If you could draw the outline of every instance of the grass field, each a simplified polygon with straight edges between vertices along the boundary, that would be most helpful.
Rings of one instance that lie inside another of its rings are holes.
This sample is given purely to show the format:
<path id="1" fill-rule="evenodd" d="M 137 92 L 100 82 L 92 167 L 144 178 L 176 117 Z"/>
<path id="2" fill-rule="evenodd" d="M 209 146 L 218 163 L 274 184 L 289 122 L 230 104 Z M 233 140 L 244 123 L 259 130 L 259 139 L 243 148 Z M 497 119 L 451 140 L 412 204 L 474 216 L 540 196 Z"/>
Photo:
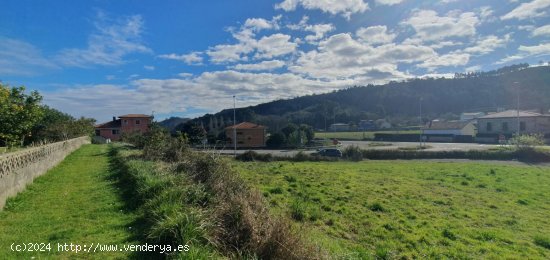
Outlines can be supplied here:
<path id="1" fill-rule="evenodd" d="M 38 259 L 51 258 L 72 259 L 76 258 L 91 259 L 98 259 L 129 258 L 131 254 L 123 252 L 96 253 L 74 252 L 58 252 L 57 243 L 71 243 L 83 245 L 89 245 L 93 243 L 112 244 L 138 244 L 134 223 L 138 217 L 133 213 L 125 210 L 125 204 L 120 197 L 114 184 L 115 180 L 110 172 L 106 145 L 86 145 L 67 157 L 64 161 L 44 175 L 38 178 L 23 192 L 7 201 L 6 206 L 0 213 L 0 259 Z M 12 243 L 48 243 L 52 246 L 49 252 L 12 252 L 10 248 Z"/>
<path id="2" fill-rule="evenodd" d="M 374 134 L 379 133 L 405 134 L 418 134 L 421 132 L 417 130 L 405 130 L 401 131 L 378 131 L 356 132 L 315 132 L 315 138 L 326 139 L 332 139 L 334 138 L 344 140 L 355 140 L 372 139 L 374 138 Z"/>
<path id="3" fill-rule="evenodd" d="M 305 227 L 304 234 L 337 257 L 347 258 L 388 259 L 398 258 L 405 259 L 445 258 L 466 259 L 550 259 L 550 168 L 531 166 L 518 166 L 483 163 L 460 163 L 384 161 L 364 161 L 359 163 L 345 162 L 311 162 L 235 163 L 235 167 L 250 184 L 259 188 L 270 203 L 273 212 L 291 217 L 297 225 Z"/>

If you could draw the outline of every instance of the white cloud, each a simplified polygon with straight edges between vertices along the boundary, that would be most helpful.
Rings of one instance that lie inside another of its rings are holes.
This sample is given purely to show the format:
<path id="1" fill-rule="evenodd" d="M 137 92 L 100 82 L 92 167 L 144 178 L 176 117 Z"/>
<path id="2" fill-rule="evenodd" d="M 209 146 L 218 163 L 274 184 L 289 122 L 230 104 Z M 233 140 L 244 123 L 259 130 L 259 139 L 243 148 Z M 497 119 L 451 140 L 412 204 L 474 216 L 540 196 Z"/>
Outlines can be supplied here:
<path id="1" fill-rule="evenodd" d="M 290 71 L 315 78 L 330 79 L 334 79 L 350 77 L 362 77 L 379 80 L 379 81 L 386 80 L 400 79 L 410 76 L 397 70 L 397 63 L 410 63 L 422 61 L 436 55 L 432 49 L 424 46 L 406 45 L 388 44 L 375 47 L 360 42 L 352 38 L 350 34 L 343 33 L 334 35 L 319 43 L 318 49 L 304 53 L 302 52 L 294 64 L 289 66 Z"/>
<path id="2" fill-rule="evenodd" d="M 451 53 L 433 57 L 426 60 L 422 63 L 416 66 L 421 68 L 425 68 L 432 71 L 440 67 L 453 67 L 466 65 L 469 61 L 470 55 L 466 53 Z"/>
<path id="3" fill-rule="evenodd" d="M 29 76 L 38 74 L 55 69 L 59 69 L 59 67 L 48 59 L 43 56 L 40 50 L 31 44 L 23 41 L 7 38 L 0 37 L 0 75 L 6 76 L 10 75 Z"/>
<path id="4" fill-rule="evenodd" d="M 336 28 L 331 24 L 308 24 L 309 16 L 304 16 L 298 24 L 291 24 L 286 26 L 292 30 L 298 30 L 315 33 L 314 34 L 305 36 L 305 40 L 311 44 L 316 44 L 318 40 L 323 39 L 327 33 L 334 30 Z"/>
<path id="5" fill-rule="evenodd" d="M 202 54 L 202 52 L 192 52 L 188 54 L 184 54 L 180 55 L 172 53 L 173 54 L 167 54 L 159 55 L 158 57 L 160 58 L 174 60 L 184 62 L 189 65 L 198 65 L 202 64 L 203 59 Z"/>
<path id="6" fill-rule="evenodd" d="M 516 19 L 521 20 L 544 16 L 548 15 L 548 9 L 550 6 L 550 0 L 534 0 L 527 3 L 523 3 L 519 5 L 519 6 L 508 13 L 500 17 L 503 20 Z"/>
<path id="7" fill-rule="evenodd" d="M 88 40 L 87 47 L 83 49 L 76 48 L 63 50 L 57 55 L 56 60 L 65 66 L 86 67 L 93 65 L 119 65 L 125 62 L 124 57 L 133 53 L 148 53 L 152 51 L 142 43 L 141 36 L 143 29 L 143 21 L 140 15 L 135 15 L 112 21 L 104 14 L 99 12 L 96 22 L 94 23 L 96 31 L 89 36 Z"/>
<path id="8" fill-rule="evenodd" d="M 260 71 L 268 71 L 284 67 L 285 66 L 285 62 L 278 60 L 272 60 L 270 61 L 263 61 L 259 63 L 251 64 L 238 64 L 234 66 L 230 67 L 237 70 Z"/>
<path id="9" fill-rule="evenodd" d="M 378 25 L 379 26 L 371 26 L 366 28 L 362 27 L 356 31 L 356 35 L 361 41 L 370 45 L 384 44 L 393 42 L 393 41 L 397 34 L 387 33 L 387 27 Z"/>
<path id="10" fill-rule="evenodd" d="M 179 73 L 178 76 L 184 78 L 188 78 L 193 76 L 193 74 L 191 73 L 187 73 L 183 72 L 185 73 Z"/>
<path id="11" fill-rule="evenodd" d="M 144 69 L 151 71 L 155 70 L 155 67 L 154 66 L 150 66 L 146 65 L 145 64 Z"/>
<path id="12" fill-rule="evenodd" d="M 101 85 L 81 86 L 44 93 L 45 103 L 63 111 L 67 111 L 76 116 L 82 115 L 97 118 L 100 122 L 110 120 L 111 116 L 130 113 L 142 113 L 149 114 L 153 110 L 157 113 L 169 113 L 182 112 L 192 108 L 215 112 L 228 107 L 232 105 L 232 94 L 240 97 L 240 106 L 251 105 L 269 101 L 275 98 L 288 98 L 296 96 L 330 91 L 359 83 L 358 81 L 346 80 L 325 81 L 309 79 L 290 73 L 277 74 L 269 73 L 247 73 L 228 70 L 226 71 L 206 72 L 196 77 L 191 77 L 168 79 L 140 79 L 132 81 L 129 85 Z"/>
<path id="13" fill-rule="evenodd" d="M 380 5 L 394 5 L 399 4 L 405 1 L 406 0 L 375 0 L 376 3 Z"/>
<path id="14" fill-rule="evenodd" d="M 524 52 L 525 52 L 530 55 L 550 55 L 550 43 L 544 43 L 542 44 L 541 44 L 533 46 L 526 46 L 522 45 L 517 49 Z"/>
<path id="15" fill-rule="evenodd" d="M 349 20 L 352 14 L 357 13 L 362 13 L 369 9 L 368 3 L 367 3 L 362 0 L 285 0 L 280 3 L 275 5 L 275 9 L 281 9 L 287 11 L 294 11 L 299 4 L 304 8 L 310 10 L 317 9 L 330 14 L 334 15 L 339 14 Z"/>
<path id="16" fill-rule="evenodd" d="M 495 62 L 494 64 L 498 65 L 502 65 L 503 64 L 508 63 L 519 60 L 525 59 L 528 56 L 524 54 L 517 54 L 515 55 L 507 56 L 504 58 L 500 59 L 500 60 Z"/>
<path id="17" fill-rule="evenodd" d="M 498 36 L 492 35 L 481 37 L 474 44 L 474 46 L 469 47 L 463 50 L 464 52 L 472 54 L 486 54 L 495 51 L 495 49 L 503 47 L 509 42 L 510 38 L 510 34 L 507 34 L 500 38 Z"/>
<path id="18" fill-rule="evenodd" d="M 550 25 L 546 25 L 537 28 L 532 31 L 532 36 L 550 36 Z"/>
<path id="19" fill-rule="evenodd" d="M 404 21 L 403 24 L 412 26 L 416 32 L 415 38 L 421 41 L 426 42 L 440 41 L 447 38 L 466 37 L 476 35 L 476 25 L 480 22 L 475 13 L 469 12 L 460 13 L 456 11 L 449 12 L 446 16 L 438 16 L 437 12 L 430 10 L 417 10 L 419 11 L 414 11 L 410 18 Z"/>
<path id="20" fill-rule="evenodd" d="M 269 21 L 263 18 L 248 18 L 245 22 L 244 26 L 245 28 L 249 28 L 256 32 L 258 32 L 262 30 L 276 30 L 280 29 L 279 22 L 282 17 L 280 14 L 279 16 L 277 16 L 273 17 L 271 21 Z"/>
<path id="21" fill-rule="evenodd" d="M 255 45 L 257 52 L 254 58 L 271 58 L 284 55 L 291 53 L 295 51 L 298 45 L 295 43 L 290 41 L 291 36 L 284 34 L 277 33 L 269 36 L 265 36 L 258 40 Z"/>

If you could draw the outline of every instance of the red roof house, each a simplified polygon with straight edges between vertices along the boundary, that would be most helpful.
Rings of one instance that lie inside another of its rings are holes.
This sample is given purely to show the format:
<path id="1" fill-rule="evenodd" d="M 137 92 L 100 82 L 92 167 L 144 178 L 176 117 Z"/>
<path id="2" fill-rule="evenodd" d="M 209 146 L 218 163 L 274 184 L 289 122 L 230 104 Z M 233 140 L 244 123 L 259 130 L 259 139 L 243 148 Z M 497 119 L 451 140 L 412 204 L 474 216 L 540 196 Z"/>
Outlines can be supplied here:
<path id="1" fill-rule="evenodd" d="M 265 147 L 266 143 L 266 127 L 258 124 L 247 122 L 243 122 L 236 125 L 230 126 L 225 128 L 227 140 L 231 143 L 231 147 L 235 144 L 233 139 L 235 134 L 236 134 L 237 147 L 246 147 L 250 148 L 255 147 Z"/>
<path id="2" fill-rule="evenodd" d="M 122 134 L 127 133 L 147 133 L 150 129 L 150 125 L 152 122 L 153 116 L 142 114 L 128 114 L 117 117 L 120 119 L 113 117 L 113 120 L 105 123 L 101 124 L 95 126 L 95 135 L 114 141 L 120 140 Z"/>

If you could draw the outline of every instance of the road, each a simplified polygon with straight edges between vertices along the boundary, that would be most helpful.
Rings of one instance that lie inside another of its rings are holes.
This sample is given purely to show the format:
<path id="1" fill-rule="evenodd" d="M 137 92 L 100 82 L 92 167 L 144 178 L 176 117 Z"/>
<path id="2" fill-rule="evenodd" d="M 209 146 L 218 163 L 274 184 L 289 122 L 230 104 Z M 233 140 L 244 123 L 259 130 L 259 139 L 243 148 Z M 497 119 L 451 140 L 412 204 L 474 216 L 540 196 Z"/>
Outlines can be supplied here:
<path id="1" fill-rule="evenodd" d="M 383 142 L 361 141 L 342 141 L 338 149 L 345 149 L 346 147 L 355 145 L 360 147 L 362 149 L 392 149 L 416 147 L 420 144 L 416 142 Z M 466 143 L 428 143 L 424 144 L 428 147 L 425 151 L 450 151 L 473 150 L 484 150 L 498 147 L 501 145 L 488 144 Z M 275 156 L 293 156 L 301 150 L 279 150 L 259 149 L 250 149 L 258 153 L 263 154 L 269 153 Z M 233 150 L 229 149 L 224 150 L 218 150 L 219 153 L 224 154 L 233 154 Z M 302 150 L 304 153 L 312 153 L 316 151 L 313 149 L 311 150 Z M 237 154 L 241 154 L 249 150 L 237 150 Z"/>

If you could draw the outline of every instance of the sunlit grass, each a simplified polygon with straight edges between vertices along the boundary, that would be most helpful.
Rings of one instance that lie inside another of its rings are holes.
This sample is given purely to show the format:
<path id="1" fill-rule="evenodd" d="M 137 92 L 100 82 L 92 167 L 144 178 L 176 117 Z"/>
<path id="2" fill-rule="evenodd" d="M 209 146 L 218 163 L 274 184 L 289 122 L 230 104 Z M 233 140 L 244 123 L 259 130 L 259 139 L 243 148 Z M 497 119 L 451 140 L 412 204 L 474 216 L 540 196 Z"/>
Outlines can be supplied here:
<path id="1" fill-rule="evenodd" d="M 293 219 L 297 225 L 306 225 L 309 237 L 338 256 L 381 258 L 433 258 L 536 259 L 548 259 L 550 255 L 548 245 L 550 230 L 550 169 L 545 167 L 496 165 L 485 163 L 444 163 L 389 161 L 364 161 L 359 163 L 345 162 L 312 162 L 234 163 L 236 167 L 248 182 L 259 188 L 269 202 L 273 211 Z"/>

